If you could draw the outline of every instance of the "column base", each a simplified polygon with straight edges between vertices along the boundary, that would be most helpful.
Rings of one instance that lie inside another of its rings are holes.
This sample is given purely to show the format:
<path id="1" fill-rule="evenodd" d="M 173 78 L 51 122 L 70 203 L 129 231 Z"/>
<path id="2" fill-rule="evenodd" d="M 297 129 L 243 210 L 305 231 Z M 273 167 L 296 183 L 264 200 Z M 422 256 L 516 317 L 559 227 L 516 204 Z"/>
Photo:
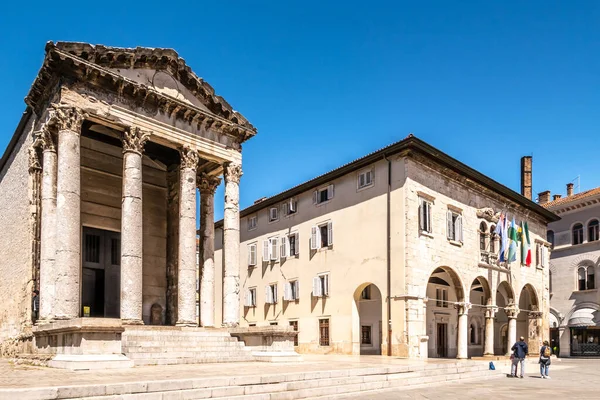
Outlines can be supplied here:
<path id="1" fill-rule="evenodd" d="M 175 325 L 175 326 L 180 327 L 198 327 L 198 324 L 194 321 L 177 321 Z"/>
<path id="2" fill-rule="evenodd" d="M 139 319 L 121 319 L 121 323 L 124 325 L 144 325 L 144 324 L 143 320 Z"/>

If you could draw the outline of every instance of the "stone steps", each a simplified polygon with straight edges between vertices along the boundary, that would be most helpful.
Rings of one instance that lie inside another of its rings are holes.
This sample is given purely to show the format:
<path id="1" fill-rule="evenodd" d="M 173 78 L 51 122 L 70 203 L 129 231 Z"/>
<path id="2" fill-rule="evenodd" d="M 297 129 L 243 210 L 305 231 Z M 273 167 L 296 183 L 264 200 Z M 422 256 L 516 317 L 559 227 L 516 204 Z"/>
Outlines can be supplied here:
<path id="1" fill-rule="evenodd" d="M 366 367 L 325 371 L 296 372 L 243 376 L 220 376 L 205 378 L 122 383 L 31 389 L 27 391 L 20 389 L 0 389 L 0 398 L 52 400 L 65 399 L 110 400 L 124 399 L 139 400 L 157 399 L 164 400 L 181 400 L 207 398 L 218 400 L 230 399 L 251 400 L 340 399 L 350 394 L 363 393 L 367 399 L 367 393 L 451 382 L 470 379 L 485 379 L 504 376 L 499 371 L 488 371 L 486 363 L 446 363 L 442 364 L 398 365 L 381 367 Z M 306 365 L 306 371 L 310 371 L 310 365 Z"/>

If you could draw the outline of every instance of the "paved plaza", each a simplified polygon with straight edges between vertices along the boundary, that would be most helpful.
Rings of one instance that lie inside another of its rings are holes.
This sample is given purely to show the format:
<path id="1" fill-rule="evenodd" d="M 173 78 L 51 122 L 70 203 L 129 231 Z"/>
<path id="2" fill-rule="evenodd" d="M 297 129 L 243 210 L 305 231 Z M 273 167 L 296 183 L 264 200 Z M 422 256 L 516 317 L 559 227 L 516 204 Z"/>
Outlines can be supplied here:
<path id="1" fill-rule="evenodd" d="M 534 399 L 538 398 L 547 399 L 600 399 L 600 359 L 563 359 L 553 363 L 550 372 L 551 380 L 540 379 L 537 365 L 529 364 L 526 368 L 526 377 L 522 379 L 514 379 L 510 378 L 479 381 L 468 381 L 461 383 L 423 387 L 399 391 L 392 391 L 380 393 L 356 394 L 342 397 L 346 399 L 364 400 L 429 399 L 495 399 Z"/>

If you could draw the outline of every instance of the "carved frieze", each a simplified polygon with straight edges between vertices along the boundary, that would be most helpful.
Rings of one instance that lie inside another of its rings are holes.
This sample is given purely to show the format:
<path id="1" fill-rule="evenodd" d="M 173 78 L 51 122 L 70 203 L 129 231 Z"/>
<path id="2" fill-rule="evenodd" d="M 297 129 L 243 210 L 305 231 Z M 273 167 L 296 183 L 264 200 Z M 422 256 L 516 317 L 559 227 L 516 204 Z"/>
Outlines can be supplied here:
<path id="1" fill-rule="evenodd" d="M 197 152 L 189 147 L 186 146 L 180 149 L 181 163 L 181 169 L 191 169 L 196 170 L 198 166 L 199 156 Z"/>
<path id="2" fill-rule="evenodd" d="M 487 207 L 486 208 L 482 208 L 477 210 L 476 213 L 478 218 L 482 218 L 488 221 L 488 222 L 497 223 L 499 219 L 500 216 L 500 212 L 494 212 L 493 208 Z"/>
<path id="3" fill-rule="evenodd" d="M 212 176 L 202 173 L 198 178 L 198 187 L 201 193 L 211 194 L 215 194 L 216 189 L 221 182 L 220 178 Z"/>
<path id="4" fill-rule="evenodd" d="M 144 131 L 137 127 L 130 127 L 124 131 L 122 142 L 123 144 L 123 152 L 133 152 L 137 153 L 141 155 L 143 152 L 145 143 L 147 142 L 151 135 L 149 131 Z"/>
<path id="5" fill-rule="evenodd" d="M 230 182 L 237 183 L 239 184 L 241 177 L 243 174 L 243 172 L 240 164 L 230 162 L 225 164 L 224 177 L 226 182 Z"/>

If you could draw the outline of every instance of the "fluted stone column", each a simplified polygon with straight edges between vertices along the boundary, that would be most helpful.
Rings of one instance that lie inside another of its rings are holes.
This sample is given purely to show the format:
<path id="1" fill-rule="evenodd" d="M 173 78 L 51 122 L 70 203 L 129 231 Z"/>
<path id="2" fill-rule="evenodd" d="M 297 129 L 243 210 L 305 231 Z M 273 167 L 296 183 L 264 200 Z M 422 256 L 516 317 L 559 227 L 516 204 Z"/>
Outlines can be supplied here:
<path id="1" fill-rule="evenodd" d="M 519 309 L 514 308 L 512 309 L 506 309 L 505 311 L 507 315 L 508 319 L 508 325 L 507 338 L 508 342 L 507 349 L 507 355 L 510 355 L 512 353 L 511 348 L 517 341 L 517 318 L 519 313 Z"/>
<path id="2" fill-rule="evenodd" d="M 494 355 L 494 319 L 496 311 L 493 307 L 488 307 L 485 312 L 485 336 L 484 355 Z"/>
<path id="3" fill-rule="evenodd" d="M 55 267 L 56 249 L 56 210 L 57 188 L 57 162 L 56 139 L 46 124 L 39 133 L 37 138 L 40 142 L 43 150 L 43 156 L 41 198 L 42 207 L 41 214 L 41 226 L 40 275 L 40 310 L 39 320 L 46 321 L 52 319 L 53 315 L 55 292 L 54 280 L 56 275 Z"/>
<path id="4" fill-rule="evenodd" d="M 120 316 L 122 322 L 126 324 L 143 324 L 142 317 L 143 239 L 143 211 L 142 194 L 143 190 L 142 173 L 142 155 L 144 146 L 150 135 L 136 127 L 125 130 L 123 138 L 123 169 L 122 192 L 121 229 L 121 260 Z"/>
<path id="5" fill-rule="evenodd" d="M 459 307 L 458 320 L 457 357 L 459 359 L 467 359 L 468 357 L 468 305 L 462 305 Z"/>
<path id="6" fill-rule="evenodd" d="M 215 280 L 214 249 L 214 196 L 216 188 L 220 183 L 220 179 L 203 174 L 199 177 L 200 203 L 200 325 L 207 327 L 214 327 L 214 312 L 215 306 L 214 302 Z"/>
<path id="7" fill-rule="evenodd" d="M 223 253 L 224 271 L 223 294 L 223 325 L 229 327 L 239 326 L 240 314 L 239 279 L 240 258 L 239 253 L 240 242 L 239 201 L 239 184 L 242 173 L 241 165 L 234 163 L 226 163 L 224 172 L 225 188 L 224 222 L 223 226 L 224 234 Z"/>
<path id="8" fill-rule="evenodd" d="M 75 107 L 57 106 L 52 117 L 58 131 L 57 191 L 56 216 L 56 228 L 55 293 L 57 293 L 54 304 L 55 319 L 71 319 L 80 316 L 80 285 L 81 241 L 80 188 L 80 136 L 84 115 L 82 111 Z"/>
<path id="9" fill-rule="evenodd" d="M 196 311 L 196 176 L 199 157 L 197 152 L 186 147 L 181 150 L 181 168 L 180 172 L 179 235 L 178 266 L 178 275 L 177 326 L 197 326 Z"/>

